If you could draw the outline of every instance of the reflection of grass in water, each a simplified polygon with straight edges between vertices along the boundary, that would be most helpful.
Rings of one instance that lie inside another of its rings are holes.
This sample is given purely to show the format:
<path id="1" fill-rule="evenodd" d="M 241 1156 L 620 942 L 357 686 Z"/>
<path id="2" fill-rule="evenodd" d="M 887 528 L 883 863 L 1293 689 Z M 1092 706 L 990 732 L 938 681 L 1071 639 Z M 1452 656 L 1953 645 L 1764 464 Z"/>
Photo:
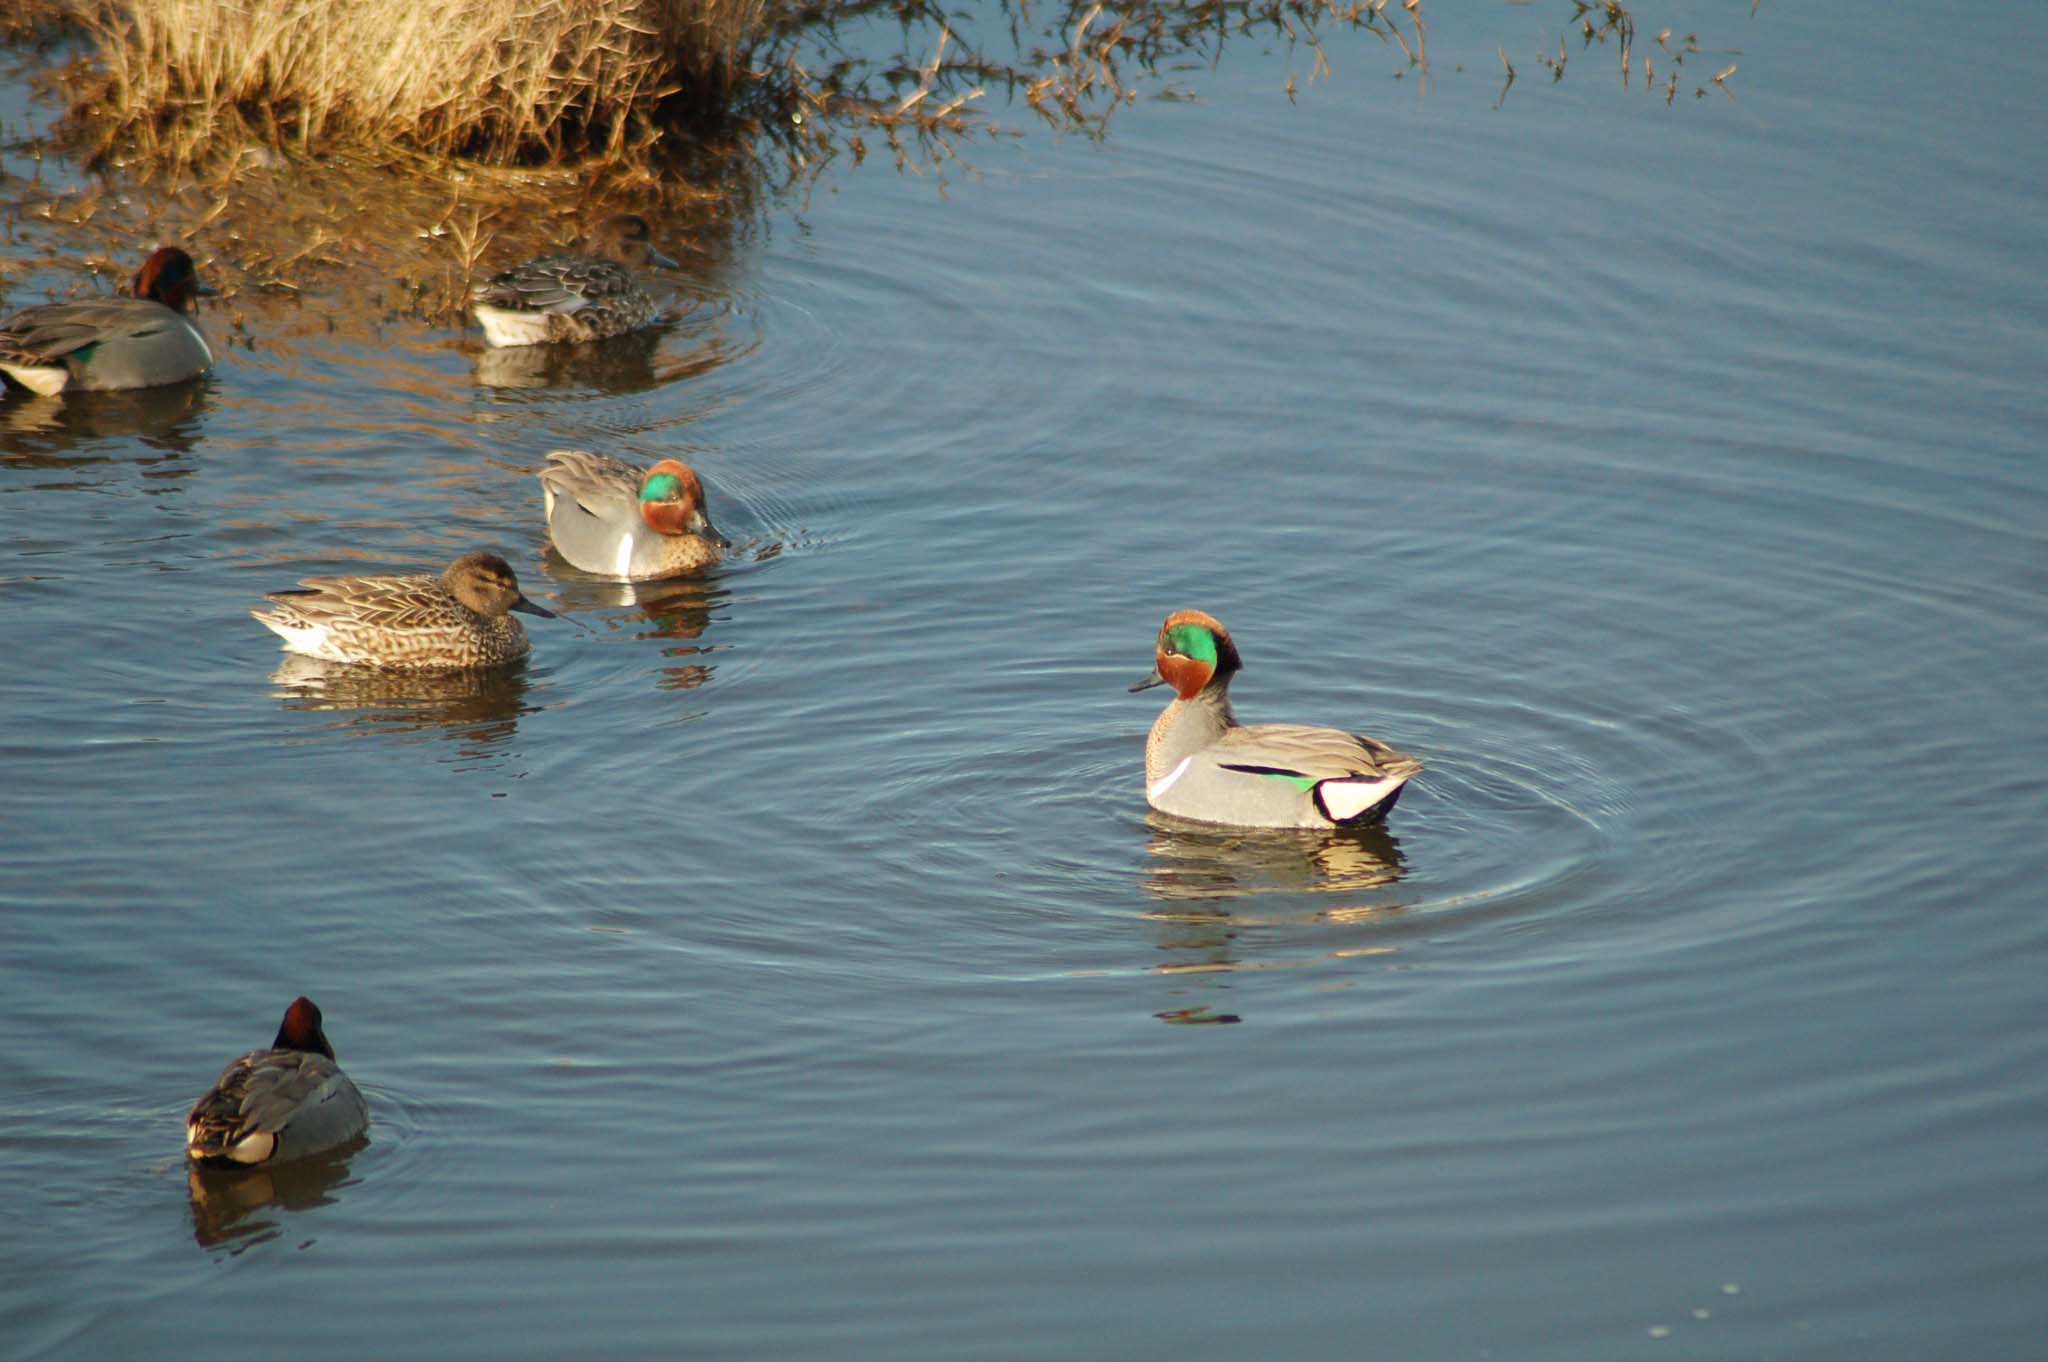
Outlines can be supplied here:
<path id="1" fill-rule="evenodd" d="M 497 270 L 570 242 L 606 211 L 629 206 L 654 220 L 658 244 L 682 262 L 681 274 L 653 280 L 660 287 L 678 286 L 678 307 L 687 311 L 697 295 L 718 296 L 745 198 L 675 180 L 603 179 L 602 168 L 585 164 L 516 172 L 393 152 L 376 159 L 335 152 L 306 164 L 246 143 L 223 151 L 208 164 L 136 170 L 137 185 L 109 178 L 60 180 L 64 167 L 51 165 L 43 181 L 11 180 L 5 198 L 14 218 L 5 272 L 58 271 L 73 278 L 42 293 L 6 297 L 9 309 L 54 296 L 101 292 L 128 280 L 151 243 L 180 240 L 193 252 L 203 278 L 225 296 L 202 303 L 202 327 L 229 344 L 272 345 L 282 336 L 359 332 L 399 316 L 459 326 L 473 285 Z"/>
<path id="2" fill-rule="evenodd" d="M 668 167 L 678 146 L 781 149 L 797 174 L 846 148 L 859 158 L 874 134 L 899 156 L 944 159 L 957 136 L 991 127 L 977 102 L 995 86 L 1059 127 L 1099 129 L 1111 110 L 1135 97 L 1133 81 L 1183 57 L 1215 58 L 1232 35 L 1275 39 L 1315 54 L 1311 79 L 1325 72 L 1320 29 L 1367 30 L 1422 65 L 1426 33 L 1418 0 L 1390 8 L 1387 0 L 1076 0 L 1036 11 L 1024 0 L 1005 0 L 990 22 L 1008 35 L 1008 49 L 993 56 L 965 34 L 973 16 L 950 13 L 934 0 L 459 0 L 26 0 L 0 0 L 0 29 L 69 24 L 88 48 L 63 81 L 72 135 L 90 160 L 119 148 L 125 159 L 161 168 L 207 165 L 219 147 L 254 144 L 302 155 L 406 153 L 492 165 L 598 164 L 608 174 Z M 851 35 L 886 34 L 876 52 L 856 50 Z"/>
<path id="3" fill-rule="evenodd" d="M 366 325 L 395 314 L 452 324 L 464 313 L 470 286 L 495 269 L 569 242 L 605 212 L 631 208 L 655 220 L 658 243 L 700 274 L 717 271 L 762 194 L 802 180 L 844 152 L 859 162 L 875 142 L 901 166 L 945 165 L 969 136 L 998 132 L 991 91 L 1058 128 L 1098 135 L 1141 85 L 1181 63 L 1217 61 L 1230 40 L 1280 44 L 1307 57 L 1307 80 L 1327 75 L 1324 34 L 1356 30 L 1379 39 L 1405 70 L 1428 71 L 1429 32 L 1419 0 L 1068 0 L 1046 8 L 1008 0 L 982 19 L 995 50 L 932 0 L 345 0 L 0 0 L 0 34 L 69 31 L 77 56 L 60 80 L 65 145 L 93 164 L 119 163 L 123 176 L 64 189 L 16 181 L 15 220 L 53 225 L 44 264 L 75 258 L 83 246 L 120 255 L 94 272 L 124 280 L 148 242 L 181 239 L 238 305 L 252 288 L 281 299 L 335 298 L 323 321 Z M 1662 73 L 1667 99 L 1696 40 L 1663 33 L 1637 47 L 1633 13 L 1615 0 L 1571 4 L 1577 43 L 1618 48 L 1624 85 Z M 1561 78 L 1567 50 L 1539 58 Z"/>
<path id="4" fill-rule="evenodd" d="M 0 0 L 0 32 L 68 24 L 91 48 L 64 82 L 72 127 L 92 159 L 116 148 L 152 166 L 201 164 L 217 146 L 253 143 L 301 154 L 405 152 L 491 165 L 559 166 L 582 161 L 613 172 L 671 166 L 678 147 L 782 148 L 796 174 L 845 149 L 862 158 L 872 132 L 898 155 L 944 159 L 958 135 L 994 127 L 980 100 L 994 86 L 1055 126 L 1095 131 L 1166 64 L 1217 60 L 1230 39 L 1276 42 L 1307 55 L 1310 82 L 1329 74 L 1324 32 L 1365 32 L 1400 54 L 1402 70 L 1428 71 L 1429 30 L 1420 0 L 1069 0 L 1035 9 L 1027 0 L 1002 0 L 988 16 L 951 12 L 930 0 L 450 0 Z M 1637 18 L 1620 0 L 1568 0 L 1573 10 L 1554 58 L 1545 47 L 1536 58 L 1560 80 L 1567 64 L 1566 37 L 1616 50 L 1624 86 L 1632 80 Z M 1667 46 L 1668 28 L 1655 42 L 1677 66 L 1699 49 L 1693 37 Z M 1008 44 L 983 48 L 971 29 L 978 17 Z"/>

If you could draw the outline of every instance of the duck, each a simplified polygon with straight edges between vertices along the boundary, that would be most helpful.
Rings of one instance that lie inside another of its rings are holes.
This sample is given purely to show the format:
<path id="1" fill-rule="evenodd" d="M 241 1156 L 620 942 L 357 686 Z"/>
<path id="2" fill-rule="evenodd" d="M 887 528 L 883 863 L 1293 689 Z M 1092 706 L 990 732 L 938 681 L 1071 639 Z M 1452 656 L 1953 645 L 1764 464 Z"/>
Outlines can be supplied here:
<path id="1" fill-rule="evenodd" d="M 324 1033 L 321 1010 L 302 995 L 289 1004 L 270 1048 L 251 1051 L 232 1061 L 187 1115 L 186 1140 L 188 1157 L 196 1163 L 219 1166 L 271 1164 L 301 1158 L 346 1144 L 366 1134 L 370 1114 L 362 1094 L 336 1063 L 334 1050 Z"/>
<path id="2" fill-rule="evenodd" d="M 555 613 L 526 599 L 509 564 L 497 554 L 477 551 L 459 557 L 440 574 L 339 576 L 303 578 L 298 589 L 269 592 L 270 609 L 251 609 L 252 616 L 282 638 L 284 650 L 330 661 L 420 671 L 493 667 L 518 662 L 531 648 L 522 626 L 507 612 L 518 611 L 552 619 Z"/>
<path id="3" fill-rule="evenodd" d="M 1242 664 L 1231 636 L 1217 619 L 1196 609 L 1168 614 L 1156 639 L 1154 672 L 1130 687 L 1132 694 L 1166 683 L 1176 693 L 1150 729 L 1145 752 L 1146 799 L 1154 810 L 1192 820 L 1245 827 L 1323 828 L 1377 823 L 1394 807 L 1407 781 L 1423 769 L 1423 762 L 1374 739 L 1337 729 L 1285 723 L 1239 724 L 1232 711 L 1227 690 Z"/>
<path id="4" fill-rule="evenodd" d="M 57 301 L 28 307 L 0 322 L 0 372 L 39 396 L 55 396 L 67 390 L 117 390 L 162 386 L 192 379 L 212 368 L 213 355 L 202 333 L 187 315 L 195 298 L 217 293 L 201 282 L 191 256 L 178 246 L 164 245 L 153 250 L 130 282 L 129 295 Z"/>
<path id="5" fill-rule="evenodd" d="M 617 580 L 634 581 L 670 578 L 697 573 L 718 563 L 731 542 L 713 526 L 706 511 L 703 485 L 693 469 L 678 459 L 664 458 L 646 469 L 593 451 L 565 449 L 548 452 L 545 467 L 537 474 L 544 490 L 544 513 L 553 545 L 562 558 L 581 571 Z"/>
<path id="6" fill-rule="evenodd" d="M 483 329 L 487 346 L 506 347 L 558 342 L 585 342 L 618 336 L 667 320 L 664 312 L 633 272 L 651 265 L 674 269 L 679 262 L 654 249 L 650 225 L 641 215 L 620 212 L 601 220 L 574 250 L 547 255 L 504 270 L 472 289 L 472 312 Z"/>

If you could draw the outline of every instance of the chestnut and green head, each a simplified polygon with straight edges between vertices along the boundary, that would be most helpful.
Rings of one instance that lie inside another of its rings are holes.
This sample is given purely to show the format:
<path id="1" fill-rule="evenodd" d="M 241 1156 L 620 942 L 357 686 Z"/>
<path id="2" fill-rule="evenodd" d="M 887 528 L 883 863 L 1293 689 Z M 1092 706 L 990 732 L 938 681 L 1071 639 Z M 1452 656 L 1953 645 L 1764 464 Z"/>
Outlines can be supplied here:
<path id="1" fill-rule="evenodd" d="M 337 1056 L 324 1034 L 320 1009 L 308 998 L 300 996 L 287 1008 L 271 1048 L 318 1053 L 331 1060 Z"/>
<path id="2" fill-rule="evenodd" d="M 177 312 L 188 311 L 195 296 L 212 296 L 216 291 L 201 283 L 193 259 L 181 248 L 166 245 L 156 248 L 146 259 L 130 283 L 130 293 L 134 298 L 153 300 Z"/>
<path id="3" fill-rule="evenodd" d="M 638 507 L 643 521 L 656 532 L 665 535 L 697 534 L 724 543 L 724 539 L 713 527 L 704 508 L 704 490 L 696 474 L 688 465 L 673 459 L 663 459 L 648 470 L 639 492 Z"/>
<path id="4" fill-rule="evenodd" d="M 1129 689 L 1135 692 L 1161 684 L 1171 684 L 1180 700 L 1190 700 L 1209 686 L 1225 684 L 1241 667 L 1241 661 L 1227 630 L 1215 618 L 1200 611 L 1182 610 L 1167 616 L 1155 644 L 1155 670 Z"/>

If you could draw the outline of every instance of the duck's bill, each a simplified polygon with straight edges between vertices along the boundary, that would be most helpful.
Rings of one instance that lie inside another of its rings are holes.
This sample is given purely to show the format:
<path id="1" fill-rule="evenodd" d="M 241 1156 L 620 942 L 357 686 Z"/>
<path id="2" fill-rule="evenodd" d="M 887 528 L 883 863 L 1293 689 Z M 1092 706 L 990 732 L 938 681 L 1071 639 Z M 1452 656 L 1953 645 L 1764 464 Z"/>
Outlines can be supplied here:
<path id="1" fill-rule="evenodd" d="M 552 619 L 557 617 L 556 613 L 531 601 L 522 595 L 509 609 Z"/>
<path id="2" fill-rule="evenodd" d="M 195 282 L 192 292 L 196 296 L 211 297 L 220 296 L 220 289 L 202 282 Z"/>
<path id="3" fill-rule="evenodd" d="M 678 260 L 654 249 L 650 248 L 648 252 L 648 258 L 651 263 L 659 267 L 670 269 L 679 269 L 680 265 Z"/>
<path id="4" fill-rule="evenodd" d="M 1156 668 L 1148 676 L 1128 687 L 1128 693 L 1135 693 L 1161 685 L 1166 684 L 1166 680 Z"/>

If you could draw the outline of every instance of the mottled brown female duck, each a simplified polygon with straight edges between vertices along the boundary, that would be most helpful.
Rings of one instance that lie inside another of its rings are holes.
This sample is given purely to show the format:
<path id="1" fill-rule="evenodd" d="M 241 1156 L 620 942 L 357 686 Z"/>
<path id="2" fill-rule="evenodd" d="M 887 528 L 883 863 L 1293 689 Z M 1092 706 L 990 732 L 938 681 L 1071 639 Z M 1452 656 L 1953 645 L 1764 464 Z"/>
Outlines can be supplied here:
<path id="1" fill-rule="evenodd" d="M 300 589 L 269 593 L 271 608 L 251 610 L 252 616 L 283 639 L 285 650 L 331 661 L 412 670 L 449 670 L 501 666 L 525 658 L 530 646 L 522 626 L 507 613 L 515 610 L 553 619 L 553 613 L 525 598 L 507 561 L 494 554 L 473 551 L 455 560 L 442 574 L 315 577 L 302 580 Z"/>

